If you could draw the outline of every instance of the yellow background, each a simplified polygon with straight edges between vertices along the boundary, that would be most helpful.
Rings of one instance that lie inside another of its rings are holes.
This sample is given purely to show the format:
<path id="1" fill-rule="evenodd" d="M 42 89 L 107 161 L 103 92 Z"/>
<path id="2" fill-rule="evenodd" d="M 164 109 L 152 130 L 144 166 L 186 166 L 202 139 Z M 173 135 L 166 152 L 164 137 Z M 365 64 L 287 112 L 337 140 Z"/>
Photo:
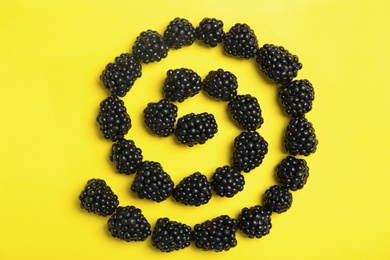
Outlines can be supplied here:
<path id="1" fill-rule="evenodd" d="M 152 259 L 240 259 L 244 257 L 258 259 L 390 259 L 389 152 L 390 138 L 389 107 L 390 91 L 388 78 L 390 37 L 388 32 L 390 4 L 383 0 L 277 1 L 82 1 L 2 1 L 0 5 L 0 134 L 2 140 L 0 146 L 0 259 Z M 228 119 L 225 103 L 213 101 L 201 94 L 179 105 L 179 114 L 208 111 L 215 114 L 220 129 L 216 136 L 204 145 L 190 148 L 177 145 L 173 138 L 157 138 L 147 132 L 142 122 L 142 111 L 148 102 L 162 98 L 161 85 L 169 68 L 189 67 L 204 77 L 211 70 L 221 67 L 237 75 L 240 94 L 251 93 L 259 99 L 265 121 L 259 132 L 269 143 L 269 151 L 263 164 L 252 172 L 245 175 L 245 189 L 232 199 L 213 197 L 209 204 L 198 208 L 186 207 L 169 199 L 159 204 L 138 199 L 128 190 L 134 176 L 117 175 L 108 158 L 111 142 L 102 138 L 95 121 L 99 104 L 108 95 L 98 79 L 103 68 L 119 54 L 130 51 L 134 41 L 141 31 L 153 29 L 162 33 L 169 22 L 176 17 L 186 18 L 196 26 L 205 17 L 215 17 L 224 21 L 226 31 L 237 22 L 246 23 L 255 31 L 260 45 L 271 43 L 284 46 L 299 57 L 304 66 L 297 78 L 311 80 L 316 93 L 313 109 L 306 117 L 314 124 L 319 142 L 318 151 L 306 159 L 310 168 L 310 176 L 304 189 L 293 193 L 293 207 L 285 213 L 271 216 L 273 225 L 270 234 L 260 239 L 250 239 L 237 232 L 238 246 L 225 253 L 204 252 L 194 247 L 168 254 L 159 252 L 152 247 L 150 237 L 145 242 L 128 243 L 112 238 L 106 229 L 106 219 L 79 209 L 78 196 L 89 178 L 103 178 L 119 196 L 120 204 L 140 207 L 153 226 L 158 217 L 166 217 L 192 225 L 222 214 L 237 216 L 243 207 L 259 204 L 261 196 L 268 187 L 274 184 L 274 166 L 287 155 L 282 148 L 282 136 L 288 120 L 277 101 L 277 88 L 260 74 L 255 62 L 226 57 L 221 47 L 210 49 L 197 43 L 176 51 L 171 51 L 163 61 L 143 66 L 142 75 L 124 99 L 134 125 L 126 137 L 132 139 L 142 148 L 145 159 L 159 161 L 176 183 L 197 170 L 209 176 L 216 167 L 229 163 L 233 139 L 241 131 Z"/>

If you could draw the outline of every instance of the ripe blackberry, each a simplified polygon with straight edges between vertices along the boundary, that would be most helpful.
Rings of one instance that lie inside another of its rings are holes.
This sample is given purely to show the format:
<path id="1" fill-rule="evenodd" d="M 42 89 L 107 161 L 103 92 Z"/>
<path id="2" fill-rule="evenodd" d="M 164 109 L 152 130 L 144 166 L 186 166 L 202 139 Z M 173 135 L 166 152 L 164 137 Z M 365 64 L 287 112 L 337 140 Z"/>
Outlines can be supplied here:
<path id="1" fill-rule="evenodd" d="M 233 98 L 228 104 L 228 110 L 234 122 L 244 130 L 253 131 L 261 127 L 264 121 L 259 103 L 256 97 L 251 96 L 249 93 L 245 95 L 238 95 Z"/>
<path id="2" fill-rule="evenodd" d="M 196 38 L 203 42 L 204 44 L 209 46 L 211 47 L 215 47 L 224 40 L 225 36 L 225 34 L 223 30 L 223 22 L 214 18 L 204 18 L 199 24 L 199 26 L 195 29 L 196 31 Z"/>
<path id="3" fill-rule="evenodd" d="M 127 140 L 123 139 L 112 145 L 110 156 L 110 160 L 115 164 L 117 172 L 129 175 L 135 173 L 141 165 L 143 157 L 141 149 L 136 146 L 133 140 Z"/>
<path id="4" fill-rule="evenodd" d="M 190 46 L 195 40 L 195 29 L 191 23 L 186 19 L 180 18 L 176 18 L 170 22 L 163 34 L 166 41 L 169 47 L 175 49 L 179 49 L 184 46 Z"/>
<path id="5" fill-rule="evenodd" d="M 141 76 L 141 72 L 142 68 L 140 63 L 137 58 L 133 54 L 125 53 L 115 58 L 115 62 L 107 64 L 100 77 L 100 79 L 105 87 L 109 92 L 113 96 L 117 96 L 124 97 L 134 84 L 135 80 Z"/>
<path id="6" fill-rule="evenodd" d="M 297 118 L 291 119 L 285 133 L 284 138 L 284 144 L 286 151 L 292 155 L 302 155 L 307 156 L 315 152 L 318 142 L 316 138 L 315 131 L 313 127 L 311 122 L 310 122 L 304 117 L 299 117 Z"/>
<path id="7" fill-rule="evenodd" d="M 118 140 L 123 139 L 125 135 L 131 127 L 131 120 L 123 101 L 116 97 L 111 97 L 111 96 L 103 100 L 100 104 L 100 108 L 99 113 L 96 120 L 99 123 L 100 129 L 105 139 L 109 139 L 114 142 Z"/>
<path id="8" fill-rule="evenodd" d="M 208 220 L 200 224 L 196 224 L 192 233 L 192 241 L 194 241 L 196 247 L 201 249 L 204 251 L 211 251 L 213 250 L 217 252 L 226 251 L 236 246 L 237 244 L 236 234 L 237 230 L 237 220 L 233 219 L 226 215 L 222 215 L 211 220 Z"/>
<path id="9" fill-rule="evenodd" d="M 208 181 L 206 176 L 198 172 L 196 172 L 191 175 L 183 179 L 173 190 L 172 196 L 174 197 L 176 201 L 185 204 L 185 205 L 198 206 L 205 204 L 210 200 L 212 195 L 211 191 L 212 189 L 211 185 Z"/>
<path id="10" fill-rule="evenodd" d="M 132 48 L 133 54 L 135 56 L 141 61 L 147 64 L 151 62 L 159 61 L 167 56 L 169 47 L 164 38 L 156 31 L 152 30 L 148 30 L 141 33 L 137 38 Z"/>
<path id="11" fill-rule="evenodd" d="M 237 90 L 238 84 L 236 76 L 229 71 L 225 71 L 221 69 L 216 70 L 218 71 L 210 71 L 206 77 L 203 81 L 203 90 L 205 90 L 208 95 L 218 100 L 227 101 L 232 100 L 237 94 Z"/>
<path id="12" fill-rule="evenodd" d="M 291 206 L 293 198 L 292 199 L 292 195 L 288 190 L 288 189 L 280 187 L 277 185 L 273 185 L 267 190 L 266 191 L 264 197 L 264 206 L 273 212 L 280 213 L 287 211 Z"/>
<path id="13" fill-rule="evenodd" d="M 179 118 L 176 127 L 174 134 L 179 142 L 187 145 L 191 147 L 197 144 L 203 144 L 209 139 L 213 138 L 215 134 L 216 134 L 218 130 L 218 126 L 213 115 L 205 112 L 204 113 L 198 114 L 191 113 L 183 116 L 184 117 Z"/>
<path id="14" fill-rule="evenodd" d="M 190 246 L 191 238 L 191 227 L 185 224 L 180 223 L 175 221 L 172 221 L 167 218 L 159 218 L 157 221 L 151 237 L 152 243 L 153 246 L 163 252 L 171 252 L 175 250 L 183 249 Z"/>
<path id="15" fill-rule="evenodd" d="M 171 195 L 174 184 L 169 175 L 163 169 L 160 163 L 151 161 L 144 161 L 139 168 L 137 172 L 133 182 L 131 186 L 131 191 L 136 192 L 139 198 L 143 199 L 144 198 L 158 202 L 160 202 L 166 199 Z"/>
<path id="16" fill-rule="evenodd" d="M 96 214 L 102 216 L 106 216 L 110 215 L 114 213 L 119 203 L 117 195 L 115 195 L 111 189 L 104 180 L 98 179 L 89 179 L 84 189 L 79 196 L 80 203 L 80 207 L 88 211 L 88 212 Z"/>
<path id="17" fill-rule="evenodd" d="M 247 59 L 254 57 L 258 49 L 258 41 L 256 36 L 253 31 L 247 24 L 243 24 L 237 23 L 227 32 L 224 41 L 224 50 L 230 55 L 240 57 Z"/>
<path id="18" fill-rule="evenodd" d="M 232 197 L 239 192 L 243 190 L 245 182 L 244 178 L 240 171 L 232 167 L 228 166 L 224 166 L 216 169 L 215 173 L 213 174 L 211 184 L 216 194 L 222 197 L 228 197 L 228 198 Z"/>
<path id="19" fill-rule="evenodd" d="M 163 99 L 157 102 L 150 102 L 144 110 L 144 121 L 146 125 L 153 134 L 163 137 L 166 137 L 170 135 L 174 132 L 174 125 L 176 120 L 177 114 L 177 110 L 178 112 L 177 106 L 171 103 L 167 99 Z"/>
<path id="20" fill-rule="evenodd" d="M 276 170 L 276 175 L 279 182 L 282 186 L 284 188 L 295 191 L 302 188 L 306 184 L 309 173 L 309 168 L 305 160 L 296 158 L 292 156 L 288 156 L 282 160 L 280 164 L 277 165 Z"/>
<path id="21" fill-rule="evenodd" d="M 249 172 L 259 166 L 262 162 L 264 158 L 268 151 L 268 144 L 264 138 L 257 132 L 243 132 L 234 139 L 233 157 L 232 159 L 234 168 L 240 171 Z"/>
<path id="22" fill-rule="evenodd" d="M 256 62 L 260 65 L 261 69 L 266 76 L 271 79 L 276 83 L 280 84 L 284 84 L 290 81 L 297 76 L 297 72 L 302 68 L 302 64 L 299 61 L 297 56 L 289 53 L 284 47 L 280 46 L 276 46 L 272 44 L 266 44 L 259 48 L 256 59 Z"/>
<path id="23" fill-rule="evenodd" d="M 151 233 L 151 226 L 145 217 L 142 213 L 141 209 L 137 208 L 133 206 L 129 206 L 121 207 L 121 206 L 117 208 L 116 212 L 112 215 L 108 221 L 108 230 L 112 236 L 118 238 L 127 242 L 134 241 L 142 241 L 146 240 Z"/>
<path id="24" fill-rule="evenodd" d="M 250 208 L 243 208 L 238 218 L 238 228 L 246 235 L 250 238 L 260 238 L 265 235 L 269 234 L 270 230 L 272 227 L 271 220 L 271 216 L 272 212 L 265 207 L 257 205 Z"/>
<path id="25" fill-rule="evenodd" d="M 296 80 L 287 83 L 280 87 L 279 92 L 279 97 L 284 107 L 285 112 L 292 117 L 296 117 L 303 116 L 312 109 L 312 102 L 314 99 L 314 90 L 311 83 L 307 80 Z"/>
<path id="26" fill-rule="evenodd" d="M 195 95 L 201 91 L 202 85 L 201 77 L 197 73 L 190 69 L 184 68 L 169 70 L 167 72 L 167 76 L 164 82 L 163 87 L 163 91 L 165 95 L 165 98 L 173 102 L 177 101 L 182 103 L 186 99 Z"/>

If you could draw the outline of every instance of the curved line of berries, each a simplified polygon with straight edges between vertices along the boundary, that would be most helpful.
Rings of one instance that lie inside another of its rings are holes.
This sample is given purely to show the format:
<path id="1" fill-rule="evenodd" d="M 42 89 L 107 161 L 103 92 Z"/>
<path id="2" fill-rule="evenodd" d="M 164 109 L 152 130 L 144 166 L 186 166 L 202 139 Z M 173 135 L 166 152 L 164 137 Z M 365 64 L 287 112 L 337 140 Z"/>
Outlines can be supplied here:
<path id="1" fill-rule="evenodd" d="M 131 120 L 122 99 L 141 75 L 141 62 L 146 63 L 159 61 L 167 56 L 169 49 L 178 49 L 190 45 L 197 39 L 210 48 L 222 43 L 227 55 L 245 59 L 255 58 L 262 72 L 279 85 L 279 98 L 286 114 L 291 117 L 284 136 L 284 146 L 289 155 L 276 166 L 276 177 L 279 183 L 270 187 L 263 196 L 263 204 L 243 208 L 237 219 L 223 215 L 196 225 L 192 228 L 185 224 L 163 218 L 158 219 L 153 230 L 141 210 L 133 206 L 119 206 L 119 199 L 103 179 L 90 179 L 79 196 L 81 209 L 103 216 L 111 216 L 108 222 L 108 229 L 113 236 L 125 241 L 143 241 L 152 234 L 152 245 L 161 251 L 168 252 L 185 248 L 192 242 L 201 250 L 225 251 L 237 245 L 236 234 L 238 229 L 250 238 L 259 238 L 268 234 L 271 228 L 271 213 L 283 213 L 290 208 L 292 203 L 292 196 L 290 192 L 303 188 L 309 175 L 309 169 L 305 160 L 294 156 L 299 155 L 307 156 L 315 152 L 318 142 L 312 124 L 305 118 L 305 114 L 311 110 L 314 93 L 312 85 L 308 80 L 293 80 L 302 66 L 297 57 L 282 47 L 267 43 L 260 47 L 254 32 L 247 24 L 236 23 L 226 34 L 223 30 L 223 22 L 214 18 L 204 18 L 195 29 L 187 19 L 176 18 L 171 21 L 162 35 L 152 30 L 143 31 L 137 38 L 132 48 L 132 53 L 125 53 L 115 58 L 115 62 L 108 64 L 99 77 L 111 96 L 101 102 L 97 121 L 104 138 L 114 141 L 109 159 L 115 164 L 117 172 L 128 175 L 136 173 L 131 189 L 139 197 L 161 202 L 172 195 L 177 201 L 186 205 L 199 206 L 205 204 L 210 200 L 213 190 L 218 196 L 232 197 L 244 188 L 245 181 L 241 172 L 249 172 L 260 165 L 268 151 L 268 143 L 256 131 L 263 123 L 260 106 L 257 99 L 249 94 L 237 95 L 237 78 L 230 72 L 220 69 L 210 72 L 204 80 L 192 70 L 185 68 L 169 70 L 163 88 L 165 97 L 159 101 L 149 103 L 144 110 L 145 125 L 153 134 L 164 137 L 174 134 L 180 143 L 191 146 L 205 143 L 217 133 L 217 124 L 213 115 L 208 113 L 195 114 L 191 113 L 180 118 L 176 121 L 178 108 L 173 102 L 182 102 L 203 90 L 214 99 L 228 102 L 228 110 L 233 120 L 243 131 L 235 138 L 231 165 L 217 167 L 210 183 L 206 176 L 198 172 L 186 177 L 175 187 L 173 181 L 158 162 L 143 160 L 142 152 L 133 141 L 124 138 L 131 126 Z"/>

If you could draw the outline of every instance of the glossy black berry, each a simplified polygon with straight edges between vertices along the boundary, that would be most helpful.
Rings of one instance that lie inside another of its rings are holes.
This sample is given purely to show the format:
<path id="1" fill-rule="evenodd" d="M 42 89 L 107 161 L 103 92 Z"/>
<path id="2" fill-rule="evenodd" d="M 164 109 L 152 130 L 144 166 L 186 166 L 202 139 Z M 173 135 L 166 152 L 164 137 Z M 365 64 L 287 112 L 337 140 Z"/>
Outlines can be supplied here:
<path id="1" fill-rule="evenodd" d="M 264 121 L 259 103 L 256 97 L 251 96 L 249 93 L 245 95 L 238 95 L 233 98 L 228 104 L 228 110 L 234 122 L 244 130 L 253 131 L 261 127 Z"/>
<path id="2" fill-rule="evenodd" d="M 237 94 L 237 90 L 238 84 L 237 79 L 235 75 L 228 71 L 224 71 L 223 69 L 219 69 L 215 71 L 210 71 L 203 81 L 203 90 L 211 97 L 215 99 L 225 101 L 229 101 L 233 99 Z"/>
<path id="3" fill-rule="evenodd" d="M 247 24 L 243 24 L 237 23 L 227 32 L 224 41 L 224 50 L 230 55 L 240 57 L 247 59 L 254 57 L 258 49 L 258 41 L 256 36 L 253 31 Z"/>
<path id="4" fill-rule="evenodd" d="M 282 160 L 280 164 L 277 165 L 276 170 L 276 174 L 278 181 L 281 185 L 283 187 L 290 190 L 295 191 L 303 188 L 306 183 L 309 176 L 309 168 L 305 160 L 303 159 L 296 158 L 292 156 L 288 156 Z"/>
<path id="5" fill-rule="evenodd" d="M 232 197 L 239 192 L 243 190 L 245 182 L 244 177 L 239 170 L 229 166 L 225 166 L 221 167 L 218 167 L 214 173 L 212 177 L 211 184 L 216 194 L 222 197 L 228 197 L 228 198 Z"/>
<path id="6" fill-rule="evenodd" d="M 156 31 L 152 30 L 148 30 L 141 33 L 137 38 L 132 48 L 133 54 L 135 56 L 142 62 L 147 64 L 147 63 L 159 61 L 167 56 L 169 47 L 162 35 L 161 35 Z"/>
<path id="7" fill-rule="evenodd" d="M 284 144 L 286 151 L 292 155 L 301 155 L 308 156 L 316 151 L 318 141 L 316 138 L 315 131 L 313 127 L 311 122 L 310 122 L 304 117 L 299 117 L 297 118 L 291 119 L 285 133 L 284 138 Z"/>
<path id="8" fill-rule="evenodd" d="M 177 101 L 178 102 L 182 102 L 186 99 L 195 95 L 199 93 L 202 88 L 202 82 L 201 78 L 197 73 L 190 69 L 184 68 L 179 68 L 181 69 L 168 70 L 166 76 L 163 86 L 163 90 L 165 98 L 173 102 Z"/>
<path id="9" fill-rule="evenodd" d="M 186 19 L 182 18 L 176 18 L 170 22 L 165 31 L 163 35 L 169 47 L 173 49 L 179 49 L 183 47 L 184 46 L 190 46 L 195 40 L 195 29 L 191 23 Z"/>
<path id="10" fill-rule="evenodd" d="M 110 160 L 115 164 L 116 169 L 118 173 L 127 174 L 127 175 L 132 174 L 136 172 L 140 166 L 143 158 L 141 149 L 136 146 L 134 140 L 128 140 L 122 139 L 112 145 L 110 156 Z"/>
<path id="11" fill-rule="evenodd" d="M 214 18 L 204 18 L 199 24 L 199 26 L 195 29 L 196 31 L 196 38 L 198 39 L 206 45 L 210 46 L 211 47 L 215 47 L 224 40 L 225 36 L 225 34 L 223 30 L 224 25 L 222 21 Z"/>
<path id="12" fill-rule="evenodd" d="M 266 207 L 257 205 L 249 208 L 243 208 L 238 218 L 238 229 L 242 231 L 244 234 L 250 238 L 260 238 L 265 235 L 269 234 L 270 230 L 272 226 L 271 221 L 271 216 L 272 212 Z"/>
<path id="13" fill-rule="evenodd" d="M 178 110 L 176 104 L 170 103 L 167 99 L 163 99 L 157 102 L 150 102 L 144 110 L 144 120 L 145 124 L 152 133 L 159 136 L 164 137 L 171 135 L 174 131 L 174 126 L 176 119 Z"/>
<path id="14" fill-rule="evenodd" d="M 277 185 L 273 185 L 267 190 L 266 191 L 264 197 L 264 206 L 268 209 L 273 212 L 280 213 L 287 211 L 291 206 L 293 201 L 292 194 L 285 188 L 283 188 Z"/>
<path id="15" fill-rule="evenodd" d="M 184 178 L 174 189 L 172 195 L 176 201 L 185 204 L 185 205 L 198 206 L 208 203 L 211 198 L 212 194 L 211 192 L 212 188 L 211 184 L 208 181 L 206 176 L 198 172 L 196 172 L 191 175 Z"/>
<path id="16" fill-rule="evenodd" d="M 312 103 L 314 99 L 314 90 L 311 83 L 307 80 L 294 80 L 294 81 L 287 83 L 280 87 L 279 92 L 279 98 L 284 107 L 286 114 L 292 117 L 296 117 L 303 116 L 308 112 L 312 110 Z"/>

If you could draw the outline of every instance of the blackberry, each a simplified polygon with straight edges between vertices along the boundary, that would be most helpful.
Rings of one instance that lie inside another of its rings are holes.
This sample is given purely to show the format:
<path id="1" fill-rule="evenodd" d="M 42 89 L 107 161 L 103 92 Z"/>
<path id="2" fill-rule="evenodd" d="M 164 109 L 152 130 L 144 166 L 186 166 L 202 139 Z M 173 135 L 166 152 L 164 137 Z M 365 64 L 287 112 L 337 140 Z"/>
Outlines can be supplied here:
<path id="1" fill-rule="evenodd" d="M 125 53 L 115 58 L 115 62 L 107 64 L 100 77 L 100 79 L 105 87 L 109 92 L 113 96 L 117 96 L 124 97 L 134 84 L 135 80 L 141 76 L 141 72 L 142 68 L 140 63 L 137 58 L 133 54 Z"/>
<path id="2" fill-rule="evenodd" d="M 123 240 L 127 242 L 136 241 L 145 241 L 151 233 L 151 226 L 145 217 L 142 213 L 141 209 L 137 208 L 133 206 L 127 206 L 123 207 L 121 206 L 117 208 L 116 212 L 112 215 L 108 221 L 108 230 L 113 237 Z"/>
<path id="3" fill-rule="evenodd" d="M 228 110 L 234 122 L 244 130 L 253 131 L 261 127 L 264 121 L 259 103 L 256 97 L 255 97 L 248 94 L 244 95 L 238 95 L 233 98 L 228 104 Z"/>
<path id="4" fill-rule="evenodd" d="M 174 134 L 179 142 L 187 145 L 191 147 L 197 144 L 203 144 L 209 139 L 213 138 L 215 134 L 216 134 L 218 130 L 218 126 L 213 115 L 205 112 L 204 113 L 198 114 L 191 113 L 183 116 L 184 117 L 179 118 L 176 127 Z"/>
<path id="5" fill-rule="evenodd" d="M 141 33 L 137 38 L 132 48 L 133 54 L 135 56 L 141 61 L 147 64 L 147 63 L 159 61 L 167 56 L 169 47 L 164 38 L 156 31 L 152 30 L 148 30 Z"/>
<path id="6" fill-rule="evenodd" d="M 303 116 L 312 109 L 312 102 L 314 99 L 314 90 L 311 83 L 307 80 L 297 80 L 284 84 L 279 90 L 279 97 L 284 107 L 285 112 L 292 117 L 296 117 Z"/>
<path id="7" fill-rule="evenodd" d="M 285 133 L 284 138 L 284 144 L 286 151 L 292 155 L 301 155 L 308 156 L 316 151 L 316 149 L 318 142 L 316 138 L 315 131 L 313 127 L 311 122 L 310 122 L 304 117 L 299 117 L 290 120 Z"/>
<path id="8" fill-rule="evenodd" d="M 171 252 L 177 250 L 183 249 L 190 246 L 191 238 L 191 227 L 185 224 L 180 223 L 175 221 L 172 221 L 167 218 L 159 218 L 157 221 L 151 237 L 152 243 L 153 246 L 163 252 Z"/>
<path id="9" fill-rule="evenodd" d="M 208 181 L 206 176 L 198 172 L 196 172 L 191 175 L 183 179 L 174 189 L 172 195 L 176 201 L 185 204 L 185 205 L 198 206 L 205 204 L 210 200 L 212 195 L 211 191 L 212 189 L 211 185 Z"/>
<path id="10" fill-rule="evenodd" d="M 282 186 L 284 188 L 294 191 L 304 188 L 303 187 L 306 183 L 309 176 L 309 168 L 305 160 L 296 158 L 292 156 L 288 156 L 282 160 L 280 164 L 277 165 L 276 170 L 276 174 L 278 181 Z"/>
<path id="11" fill-rule="evenodd" d="M 96 120 L 99 123 L 100 129 L 105 139 L 109 139 L 114 142 L 118 140 L 123 139 L 125 135 L 131 127 L 131 120 L 123 101 L 116 97 L 111 97 L 111 96 L 103 100 L 100 104 L 100 108 L 99 113 Z"/>
<path id="12" fill-rule="evenodd" d="M 291 206 L 293 198 L 292 199 L 292 195 L 288 190 L 288 189 L 280 187 L 277 185 L 273 185 L 267 190 L 266 191 L 264 197 L 264 206 L 273 212 L 280 213 L 287 211 Z"/>
<path id="13" fill-rule="evenodd" d="M 160 163 L 151 161 L 144 161 L 139 168 L 137 172 L 133 182 L 131 186 L 131 191 L 136 192 L 139 198 L 153 200 L 153 201 L 160 202 L 166 199 L 171 195 L 174 184 L 169 175 L 163 169 Z"/>
<path id="14" fill-rule="evenodd" d="M 269 234 L 271 227 L 272 229 L 271 218 L 271 214 L 272 212 L 265 207 L 257 205 L 250 208 L 243 208 L 238 218 L 238 227 L 244 234 L 250 238 L 260 238 L 265 235 Z"/>
<path id="15" fill-rule="evenodd" d="M 200 224 L 196 224 L 192 233 L 192 241 L 194 241 L 196 247 L 201 249 L 204 251 L 211 251 L 213 250 L 217 252 L 226 251 L 236 246 L 237 244 L 236 234 L 237 230 L 237 220 L 233 219 L 226 215 L 222 215 L 211 220 L 208 220 Z"/>
<path id="16" fill-rule="evenodd" d="M 98 179 L 89 179 L 84 189 L 79 196 L 80 203 L 80 207 L 88 211 L 88 212 L 96 214 L 102 216 L 106 216 L 110 215 L 114 213 L 119 203 L 117 195 L 115 195 L 111 189 L 104 180 Z"/>
<path id="17" fill-rule="evenodd" d="M 174 132 L 174 125 L 176 120 L 177 114 L 177 110 L 178 112 L 177 106 L 171 103 L 167 99 L 163 99 L 157 102 L 150 102 L 144 110 L 144 121 L 146 125 L 153 134 L 163 137 L 166 137 L 170 135 Z"/>
<path id="18" fill-rule="evenodd" d="M 205 90 L 208 95 L 215 99 L 225 101 L 229 101 L 233 99 L 237 94 L 237 90 L 238 84 L 236 76 L 229 71 L 225 71 L 221 69 L 216 70 L 218 71 L 210 71 L 206 77 L 203 81 L 203 90 Z"/>
<path id="19" fill-rule="evenodd" d="M 224 41 L 224 50 L 230 55 L 240 57 L 247 59 L 254 57 L 258 49 L 258 41 L 256 36 L 253 31 L 247 24 L 243 24 L 237 23 L 227 32 Z"/>
<path id="20" fill-rule="evenodd" d="M 209 46 L 211 47 L 215 47 L 224 40 L 225 36 L 225 34 L 223 30 L 224 25 L 222 21 L 214 18 L 204 18 L 199 24 L 199 26 L 195 29 L 196 31 L 196 38 L 203 42 L 204 44 Z"/>
<path id="21" fill-rule="evenodd" d="M 278 84 L 284 84 L 290 81 L 297 76 L 297 72 L 302 68 L 302 64 L 299 61 L 297 56 L 289 53 L 284 47 L 280 46 L 276 46 L 272 44 L 266 44 L 259 48 L 256 59 L 256 62 L 260 65 L 261 69 L 266 76 L 271 79 Z"/>
<path id="22" fill-rule="evenodd" d="M 110 161 L 114 162 L 117 172 L 129 175 L 135 173 L 141 165 L 143 157 L 141 149 L 136 146 L 134 140 L 127 140 L 123 139 L 112 145 L 110 156 Z"/>
<path id="23" fill-rule="evenodd" d="M 169 47 L 173 49 L 179 49 L 183 47 L 184 46 L 190 46 L 195 40 L 195 29 L 191 23 L 187 20 L 182 18 L 175 18 L 174 20 L 170 22 L 163 34 L 166 41 Z"/>
<path id="24" fill-rule="evenodd" d="M 201 91 L 202 85 L 201 77 L 197 73 L 190 69 L 184 68 L 169 70 L 167 72 L 167 76 L 164 82 L 163 86 L 163 90 L 165 98 L 173 102 L 177 101 L 181 103 L 186 99 L 195 95 Z"/>
<path id="25" fill-rule="evenodd" d="M 211 184 L 216 194 L 222 197 L 228 197 L 228 198 L 232 197 L 240 191 L 242 191 L 245 183 L 244 178 L 240 171 L 236 169 L 229 166 L 224 166 L 216 169 L 215 173 L 213 174 Z"/>

